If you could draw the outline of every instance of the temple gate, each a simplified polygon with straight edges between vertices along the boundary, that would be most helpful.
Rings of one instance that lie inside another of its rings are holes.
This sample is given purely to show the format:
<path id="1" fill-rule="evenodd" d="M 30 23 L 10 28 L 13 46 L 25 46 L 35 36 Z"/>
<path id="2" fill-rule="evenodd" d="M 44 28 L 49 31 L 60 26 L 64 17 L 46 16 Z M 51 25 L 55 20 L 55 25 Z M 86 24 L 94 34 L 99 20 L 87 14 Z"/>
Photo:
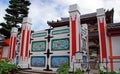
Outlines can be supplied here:
<path id="1" fill-rule="evenodd" d="M 87 14 L 82 16 L 80 14 L 79 7 L 75 4 L 73 5 L 71 5 L 69 9 L 69 18 L 64 18 L 60 20 L 62 21 L 57 21 L 57 26 L 57 28 L 52 28 L 40 31 L 36 31 L 32 33 L 31 32 L 31 28 L 32 22 L 31 24 L 31 19 L 27 18 L 24 18 L 23 20 L 22 27 L 22 31 L 20 35 L 17 35 L 18 31 L 19 30 L 15 27 L 12 28 L 10 40 L 10 47 L 4 48 L 9 50 L 10 51 L 4 50 L 4 52 L 2 55 L 10 59 L 12 59 L 12 63 L 14 63 L 18 65 L 22 68 L 28 68 L 41 70 L 45 70 L 50 71 L 50 70 L 55 71 L 63 63 L 67 63 L 69 64 L 71 68 L 70 71 L 74 71 L 78 68 L 79 68 L 84 71 L 90 69 L 89 64 L 88 66 L 89 62 L 88 37 L 88 27 L 91 23 L 95 25 L 95 24 L 98 25 L 98 31 L 95 27 L 94 29 L 96 32 L 92 34 L 96 34 L 95 36 L 98 36 L 97 33 L 98 32 L 99 36 L 99 43 L 95 43 L 98 44 L 97 47 L 97 49 L 100 45 L 100 56 L 97 57 L 101 59 L 99 60 L 98 60 L 100 64 L 100 68 L 105 72 L 105 68 L 107 68 L 106 72 L 107 71 L 115 71 L 119 72 L 120 68 L 120 62 L 119 64 L 120 58 L 120 52 L 118 52 L 120 47 L 119 45 L 120 41 L 119 23 L 114 23 L 112 22 L 113 10 L 112 13 L 107 11 L 105 13 L 104 9 L 97 9 L 97 12 L 91 14 Z M 56 22 L 52 22 L 53 26 Z M 2 53 L 3 51 L 0 51 L 0 54 Z M 58 27 L 58 26 L 62 26 L 63 27 Z M 65 25 L 66 23 L 67 21 L 67 25 Z M 94 31 L 90 31 L 91 33 Z M 95 37 L 94 36 L 90 36 L 93 37 Z M 0 55 L 0 59 L 1 57 L 1 55 Z M 85 21 L 82 20 L 84 19 Z M 90 19 L 92 20 L 87 20 Z M 110 19 L 110 23 L 109 21 Z"/>
<path id="2" fill-rule="evenodd" d="M 74 71 L 78 68 L 79 68 L 84 71 L 86 71 L 89 67 L 87 63 L 88 61 L 88 33 L 87 24 L 84 24 L 80 25 L 80 15 L 79 8 L 76 4 L 70 6 L 70 12 L 69 10 L 70 16 L 70 26 L 65 26 L 56 28 L 52 28 L 40 31 L 36 31 L 32 33 L 31 32 L 31 19 L 27 18 L 25 18 L 23 19 L 22 30 L 21 35 L 18 36 L 17 41 L 16 57 L 17 58 L 13 61 L 22 68 L 29 68 L 37 70 L 56 71 L 58 67 L 60 67 L 62 63 L 66 63 L 70 65 L 71 68 L 70 71 Z"/>

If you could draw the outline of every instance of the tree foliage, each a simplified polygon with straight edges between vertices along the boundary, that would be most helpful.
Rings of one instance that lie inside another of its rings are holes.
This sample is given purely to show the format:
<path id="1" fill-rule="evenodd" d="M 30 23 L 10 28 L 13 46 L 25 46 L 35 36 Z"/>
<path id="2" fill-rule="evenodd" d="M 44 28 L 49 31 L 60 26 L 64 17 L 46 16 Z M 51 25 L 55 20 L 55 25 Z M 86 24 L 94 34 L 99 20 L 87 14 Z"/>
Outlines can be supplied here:
<path id="1" fill-rule="evenodd" d="M 2 27 L 0 30 L 1 33 L 8 37 L 10 36 L 10 32 L 12 27 L 20 27 L 16 24 L 21 23 L 22 23 L 23 17 L 27 17 L 29 12 L 28 10 L 30 9 L 27 7 L 31 5 L 29 4 L 31 4 L 29 0 L 10 0 L 9 3 L 10 4 L 8 8 L 4 11 L 8 12 L 6 13 L 4 18 L 6 22 L 4 23 L 0 23 L 0 24 Z M 9 31 L 9 35 L 6 35 L 6 33 L 8 33 Z"/>
<path id="2" fill-rule="evenodd" d="M 10 34 L 12 26 L 10 25 L 5 24 L 7 23 L 0 23 L 0 25 L 3 27 L 0 29 L 0 33 L 4 35 L 8 38 L 10 37 Z"/>

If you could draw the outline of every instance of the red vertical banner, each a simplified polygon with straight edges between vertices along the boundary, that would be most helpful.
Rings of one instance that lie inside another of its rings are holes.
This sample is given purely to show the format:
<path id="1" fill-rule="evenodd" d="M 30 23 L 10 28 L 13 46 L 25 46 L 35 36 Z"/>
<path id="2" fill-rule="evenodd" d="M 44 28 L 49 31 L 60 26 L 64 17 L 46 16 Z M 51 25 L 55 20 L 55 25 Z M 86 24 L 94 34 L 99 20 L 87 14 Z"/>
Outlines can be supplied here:
<path id="1" fill-rule="evenodd" d="M 28 56 L 29 47 L 30 35 L 30 30 L 28 28 L 27 32 L 26 41 L 26 45 L 25 58 L 29 57 Z"/>
<path id="2" fill-rule="evenodd" d="M 23 57 L 23 53 L 24 47 L 24 39 L 25 33 L 25 29 L 22 30 L 22 35 L 21 44 L 20 57 L 24 58 Z"/>
<path id="3" fill-rule="evenodd" d="M 9 48 L 10 46 L 9 53 L 8 57 L 11 58 L 11 57 L 12 45 L 13 37 L 11 35 L 10 39 L 10 43 Z"/>
<path id="4" fill-rule="evenodd" d="M 13 41 L 14 39 L 13 44 L 12 55 L 12 56 L 13 61 L 15 57 L 15 53 L 16 45 L 16 37 L 13 37 Z"/>
<path id="5" fill-rule="evenodd" d="M 110 57 L 111 57 L 113 56 L 112 51 L 112 47 L 113 49 L 112 44 L 112 40 L 110 35 L 109 37 L 109 45 L 110 53 Z M 113 60 L 113 59 L 114 58 L 110 58 L 110 68 L 112 72 L 114 71 Z"/>
<path id="6" fill-rule="evenodd" d="M 99 18 L 99 24 L 100 34 L 101 46 L 102 54 L 102 58 L 107 58 L 107 53 L 106 50 L 107 52 L 106 47 L 106 41 L 105 34 L 105 30 L 104 23 L 105 25 L 104 21 L 104 18 L 102 18 L 101 22 Z M 103 60 L 102 59 L 102 61 L 103 61 Z"/>
<path id="7" fill-rule="evenodd" d="M 72 33 L 71 31 L 72 35 L 72 57 L 75 56 L 76 50 L 76 15 L 75 17 L 75 21 L 74 19 L 73 21 L 71 16 L 71 27 Z"/>

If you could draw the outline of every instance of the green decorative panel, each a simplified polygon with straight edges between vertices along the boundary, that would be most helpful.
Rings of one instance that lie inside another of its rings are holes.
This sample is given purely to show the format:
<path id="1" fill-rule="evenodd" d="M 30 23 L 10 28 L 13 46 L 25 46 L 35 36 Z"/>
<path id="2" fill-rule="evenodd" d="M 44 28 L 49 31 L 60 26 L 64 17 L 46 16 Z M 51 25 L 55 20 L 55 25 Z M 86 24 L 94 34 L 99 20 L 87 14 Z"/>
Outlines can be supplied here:
<path id="1" fill-rule="evenodd" d="M 86 35 L 87 34 L 86 30 L 82 29 L 81 30 L 81 34 Z"/>
<path id="2" fill-rule="evenodd" d="M 44 56 L 32 56 L 31 59 L 31 66 L 34 67 L 45 67 L 45 61 L 46 61 Z"/>
<path id="3" fill-rule="evenodd" d="M 32 51 L 45 51 L 46 49 L 46 41 L 34 41 L 36 42 L 32 42 Z"/>
<path id="4" fill-rule="evenodd" d="M 67 38 L 63 38 L 65 39 L 56 39 L 52 40 L 52 43 L 51 46 L 52 44 L 51 49 L 54 50 L 68 50 L 69 48 L 69 39 Z"/>
<path id="5" fill-rule="evenodd" d="M 43 37 L 47 35 L 47 33 L 45 32 L 41 33 L 39 33 L 33 34 L 33 38 L 38 37 Z"/>
<path id="6" fill-rule="evenodd" d="M 83 56 L 83 62 L 87 62 L 87 56 Z"/>
<path id="7" fill-rule="evenodd" d="M 82 46 L 83 50 L 85 50 L 86 52 L 87 48 L 86 41 L 83 37 L 82 39 Z"/>
<path id="8" fill-rule="evenodd" d="M 20 50 L 20 43 L 18 43 L 17 46 L 17 52 L 21 51 Z"/>
<path id="9" fill-rule="evenodd" d="M 52 35 L 60 34 L 69 33 L 69 29 L 61 29 L 63 30 L 58 30 L 52 31 Z"/>
<path id="10" fill-rule="evenodd" d="M 51 59 L 51 66 L 52 68 L 56 68 L 60 67 L 63 63 L 65 63 L 69 64 L 69 56 L 52 56 Z"/>

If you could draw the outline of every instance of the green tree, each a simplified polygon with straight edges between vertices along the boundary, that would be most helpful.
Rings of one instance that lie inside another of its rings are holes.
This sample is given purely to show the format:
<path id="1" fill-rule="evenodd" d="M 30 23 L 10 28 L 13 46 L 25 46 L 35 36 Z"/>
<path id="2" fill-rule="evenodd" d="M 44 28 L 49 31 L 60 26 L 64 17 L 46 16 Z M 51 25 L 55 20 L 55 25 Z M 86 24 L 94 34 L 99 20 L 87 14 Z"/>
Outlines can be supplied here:
<path id="1" fill-rule="evenodd" d="M 9 3 L 10 3 L 9 7 L 4 11 L 8 12 L 6 13 L 4 19 L 7 21 L 4 23 L 0 23 L 0 24 L 2 27 L 0 30 L 0 31 L 3 30 L 3 33 L 1 33 L 8 37 L 10 37 L 10 32 L 12 27 L 20 27 L 16 24 L 21 23 L 22 23 L 23 17 L 27 17 L 29 12 L 28 10 L 30 9 L 27 7 L 31 5 L 29 4 L 31 4 L 29 0 L 10 0 Z M 4 34 L 7 33 L 8 33 L 9 31 L 9 35 Z"/>
<path id="2" fill-rule="evenodd" d="M 69 72 L 70 66 L 66 63 L 62 63 L 62 64 L 57 70 L 58 73 L 61 74 L 69 74 Z"/>
<path id="3" fill-rule="evenodd" d="M 12 26 L 10 25 L 5 24 L 7 23 L 0 23 L 0 25 L 3 27 L 0 29 L 0 33 L 4 35 L 8 38 L 10 37 L 10 34 Z"/>

